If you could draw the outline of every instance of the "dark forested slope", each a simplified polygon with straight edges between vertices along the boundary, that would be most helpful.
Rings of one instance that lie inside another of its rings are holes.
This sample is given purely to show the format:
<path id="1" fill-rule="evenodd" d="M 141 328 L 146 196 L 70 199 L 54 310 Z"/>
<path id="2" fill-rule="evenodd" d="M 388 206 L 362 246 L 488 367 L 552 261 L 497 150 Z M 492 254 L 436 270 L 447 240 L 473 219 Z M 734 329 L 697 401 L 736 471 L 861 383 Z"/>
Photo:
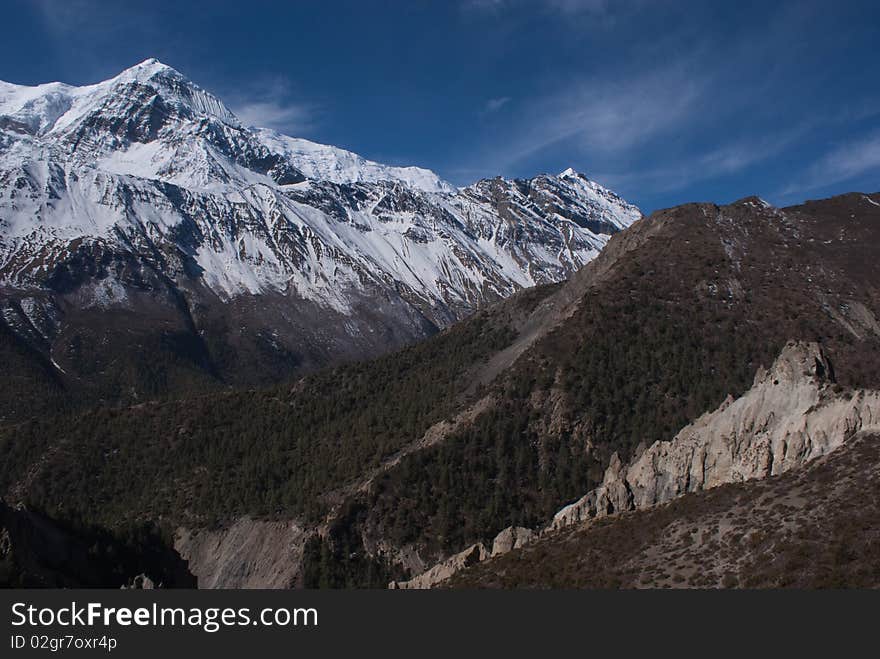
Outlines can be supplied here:
<path id="1" fill-rule="evenodd" d="M 729 206 L 689 205 L 656 213 L 611 242 L 595 268 L 586 268 L 568 285 L 582 293 L 573 315 L 538 342 L 497 381 L 498 404 L 441 445 L 418 454 L 379 481 L 369 504 L 374 524 L 400 543 L 414 542 L 444 553 L 486 538 L 510 524 L 533 526 L 549 517 L 563 503 L 598 485 L 612 451 L 618 451 L 625 460 L 638 445 L 669 438 L 694 417 L 718 405 L 728 394 L 739 395 L 749 386 L 759 365 L 770 365 L 789 337 L 820 341 L 836 365 L 843 386 L 877 387 L 880 381 L 880 333 L 875 316 L 880 312 L 880 209 L 864 195 L 848 195 L 779 211 L 751 198 Z"/>

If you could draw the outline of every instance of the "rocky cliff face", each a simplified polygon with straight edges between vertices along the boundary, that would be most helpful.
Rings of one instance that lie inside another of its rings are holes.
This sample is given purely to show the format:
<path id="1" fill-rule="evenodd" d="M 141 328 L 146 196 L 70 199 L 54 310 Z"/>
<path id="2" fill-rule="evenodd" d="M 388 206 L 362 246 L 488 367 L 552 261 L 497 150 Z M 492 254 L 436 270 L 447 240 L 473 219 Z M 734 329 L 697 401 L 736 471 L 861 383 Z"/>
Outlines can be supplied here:
<path id="1" fill-rule="evenodd" d="M 491 554 L 481 544 L 470 548 L 408 581 L 389 585 L 394 588 L 430 588 L 445 581 L 466 567 L 526 545 L 544 535 L 588 521 L 634 510 L 650 508 L 682 496 L 723 485 L 761 479 L 789 472 L 836 450 L 854 436 L 880 432 L 880 391 L 845 390 L 834 383 L 833 367 L 816 342 L 789 342 L 769 369 L 759 368 L 752 387 L 738 399 L 729 398 L 716 410 L 708 412 L 680 431 L 672 440 L 655 442 L 626 465 L 615 452 L 600 485 L 577 501 L 561 509 L 546 528 L 534 531 L 510 527 L 496 537 Z"/>
<path id="2" fill-rule="evenodd" d="M 751 389 L 736 400 L 728 399 L 719 409 L 705 414 L 682 430 L 670 441 L 656 442 L 626 466 L 615 456 L 607 470 L 602 485 L 557 513 L 550 527 L 558 528 L 594 517 L 653 506 L 681 495 L 732 483 L 778 475 L 837 449 L 857 432 L 880 430 L 880 391 L 843 391 L 834 385 L 832 367 L 816 343 L 790 342 L 769 370 L 759 369 Z"/>
<path id="3" fill-rule="evenodd" d="M 452 556 L 412 579 L 405 581 L 392 581 L 389 585 L 389 589 L 428 589 L 448 579 L 459 571 L 484 560 L 490 555 L 482 543 L 477 543 Z"/>
<path id="4" fill-rule="evenodd" d="M 526 545 L 539 536 L 536 532 L 530 529 L 522 527 L 509 527 L 498 534 L 493 541 L 490 550 L 482 543 L 477 543 L 458 553 L 409 580 L 403 581 L 392 581 L 389 585 L 389 589 L 424 589 L 431 588 L 447 580 L 460 571 L 484 560 L 502 555 Z"/>

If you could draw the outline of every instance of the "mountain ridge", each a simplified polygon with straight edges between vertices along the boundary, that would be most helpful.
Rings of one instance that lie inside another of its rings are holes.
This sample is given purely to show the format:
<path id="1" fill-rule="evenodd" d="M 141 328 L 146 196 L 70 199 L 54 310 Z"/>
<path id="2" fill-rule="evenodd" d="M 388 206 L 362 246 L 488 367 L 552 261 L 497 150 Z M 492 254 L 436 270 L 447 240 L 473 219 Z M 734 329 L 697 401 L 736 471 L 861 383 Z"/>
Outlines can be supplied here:
<path id="1" fill-rule="evenodd" d="M 639 218 L 639 210 L 574 171 L 516 181 L 495 178 L 457 190 L 426 169 L 382 166 L 343 150 L 244 126 L 220 100 L 160 61 L 148 60 L 106 81 L 78 88 L 55 82 L 33 87 L 0 86 L 0 282 L 3 322 L 20 352 L 39 355 L 37 368 L 56 372 L 48 379 L 98 381 L 101 389 L 88 396 L 104 399 L 123 389 L 127 400 L 154 396 L 170 382 L 257 383 L 294 376 L 323 365 L 375 355 L 425 337 L 520 288 L 561 280 L 594 257 L 612 234 Z M 155 384 L 137 379 L 148 353 L 161 354 Z M 107 363 L 90 363 L 77 344 L 107 344 Z M 93 376 L 119 362 L 130 373 L 119 383 Z M 115 327 L 135 335 L 144 358 L 126 355 L 132 339 L 120 336 Z"/>
<path id="2" fill-rule="evenodd" d="M 840 450 L 861 435 L 876 435 L 880 430 L 880 392 L 873 390 L 847 390 L 835 384 L 833 367 L 818 344 L 790 341 L 768 369 L 759 367 L 752 387 L 736 400 L 731 395 L 716 409 L 707 412 L 666 441 L 659 440 L 634 455 L 627 465 L 614 452 L 599 486 L 555 513 L 546 527 L 533 529 L 510 527 L 500 532 L 491 545 L 480 543 L 466 549 L 408 581 L 389 584 L 393 588 L 427 588 L 439 586 L 467 567 L 538 541 L 553 543 L 553 535 L 566 528 L 591 525 L 604 518 L 656 507 L 676 499 L 729 484 L 761 480 L 806 467 L 810 463 Z"/>

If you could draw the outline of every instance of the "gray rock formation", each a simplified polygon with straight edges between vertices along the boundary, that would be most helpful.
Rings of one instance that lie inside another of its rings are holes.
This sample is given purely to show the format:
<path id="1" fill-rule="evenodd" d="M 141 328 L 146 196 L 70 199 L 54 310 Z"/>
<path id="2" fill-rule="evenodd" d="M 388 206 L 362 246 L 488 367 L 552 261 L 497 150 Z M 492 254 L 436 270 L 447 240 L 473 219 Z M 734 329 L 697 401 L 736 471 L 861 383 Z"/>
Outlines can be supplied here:
<path id="1" fill-rule="evenodd" d="M 530 529 L 522 527 L 507 527 L 496 536 L 493 542 L 491 554 L 492 557 L 505 553 L 529 543 L 535 535 L 535 532 Z"/>
<path id="2" fill-rule="evenodd" d="M 136 576 L 131 580 L 130 584 L 122 586 L 121 589 L 149 590 L 156 589 L 157 585 L 150 577 L 142 573 Z M 161 587 L 161 583 L 157 586 Z"/>
<path id="3" fill-rule="evenodd" d="M 444 581 L 460 570 L 491 557 L 500 555 L 528 544 L 536 536 L 535 532 L 528 528 L 511 526 L 504 529 L 493 539 L 491 552 L 481 543 L 472 545 L 463 551 L 454 555 L 410 580 L 401 582 L 392 581 L 388 586 L 392 589 L 423 589 L 430 588 Z"/>
<path id="4" fill-rule="evenodd" d="M 671 441 L 658 441 L 637 455 L 628 466 L 614 453 L 600 485 L 576 502 L 561 509 L 546 528 L 536 531 L 515 527 L 506 528 L 496 537 L 490 554 L 475 545 L 411 580 L 391 587 L 429 588 L 449 578 L 455 572 L 475 562 L 500 555 L 522 546 L 546 533 L 595 518 L 653 506 L 685 494 L 733 483 L 781 474 L 834 451 L 855 435 L 863 431 L 880 432 L 880 391 L 844 390 L 834 384 L 832 367 L 817 343 L 792 341 L 787 344 L 770 369 L 759 368 L 751 388 L 739 398 L 728 397 L 719 408 L 705 414 L 681 430 Z"/>
<path id="5" fill-rule="evenodd" d="M 626 467 L 614 455 L 601 485 L 578 501 L 560 510 L 554 518 L 550 528 L 561 528 L 590 518 L 656 505 L 681 495 L 731 483 L 780 474 L 833 451 L 859 431 L 880 429 L 880 391 L 842 391 L 832 383 L 831 366 L 816 343 L 788 342 L 770 370 L 759 369 L 751 389 L 738 399 L 729 398 L 716 410 L 705 414 L 682 430 L 670 441 L 657 441 Z"/>
<path id="6" fill-rule="evenodd" d="M 389 584 L 389 589 L 427 589 L 447 579 L 460 570 L 483 560 L 489 555 L 483 543 L 477 543 L 454 555 L 423 573 L 410 580 L 401 582 L 393 581 Z"/>

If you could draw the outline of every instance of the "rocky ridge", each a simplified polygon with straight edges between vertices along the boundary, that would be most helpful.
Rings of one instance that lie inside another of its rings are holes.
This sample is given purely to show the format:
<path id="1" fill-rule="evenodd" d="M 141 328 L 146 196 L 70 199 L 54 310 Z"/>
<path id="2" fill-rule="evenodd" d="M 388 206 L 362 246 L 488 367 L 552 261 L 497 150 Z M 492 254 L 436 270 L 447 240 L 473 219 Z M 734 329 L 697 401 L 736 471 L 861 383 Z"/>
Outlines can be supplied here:
<path id="1" fill-rule="evenodd" d="M 730 397 L 716 410 L 707 412 L 668 441 L 658 441 L 638 454 L 628 465 L 614 453 L 601 485 L 556 513 L 549 525 L 535 531 L 507 528 L 496 537 L 491 554 L 482 544 L 473 546 L 406 582 L 391 582 L 390 588 L 430 588 L 442 583 L 463 568 L 520 547 L 544 535 L 607 516 L 653 507 L 678 497 L 728 484 L 766 478 L 791 471 L 838 449 L 855 435 L 880 432 L 880 391 L 845 390 L 835 384 L 833 368 L 817 342 L 790 341 L 769 369 L 758 369 L 752 388 L 736 400 Z M 514 536 L 518 541 L 504 541 Z"/>
<path id="2" fill-rule="evenodd" d="M 880 430 L 880 392 L 863 390 L 843 391 L 834 385 L 832 367 L 816 343 L 790 342 L 769 370 L 760 369 L 750 390 L 738 399 L 729 398 L 716 410 L 707 413 L 683 429 L 670 441 L 656 442 L 625 467 L 616 455 L 608 467 L 602 485 L 578 501 L 560 510 L 554 517 L 551 528 L 558 528 L 600 516 L 653 506 L 679 496 L 725 484 L 769 477 L 797 468 L 840 447 L 856 433 Z"/>

